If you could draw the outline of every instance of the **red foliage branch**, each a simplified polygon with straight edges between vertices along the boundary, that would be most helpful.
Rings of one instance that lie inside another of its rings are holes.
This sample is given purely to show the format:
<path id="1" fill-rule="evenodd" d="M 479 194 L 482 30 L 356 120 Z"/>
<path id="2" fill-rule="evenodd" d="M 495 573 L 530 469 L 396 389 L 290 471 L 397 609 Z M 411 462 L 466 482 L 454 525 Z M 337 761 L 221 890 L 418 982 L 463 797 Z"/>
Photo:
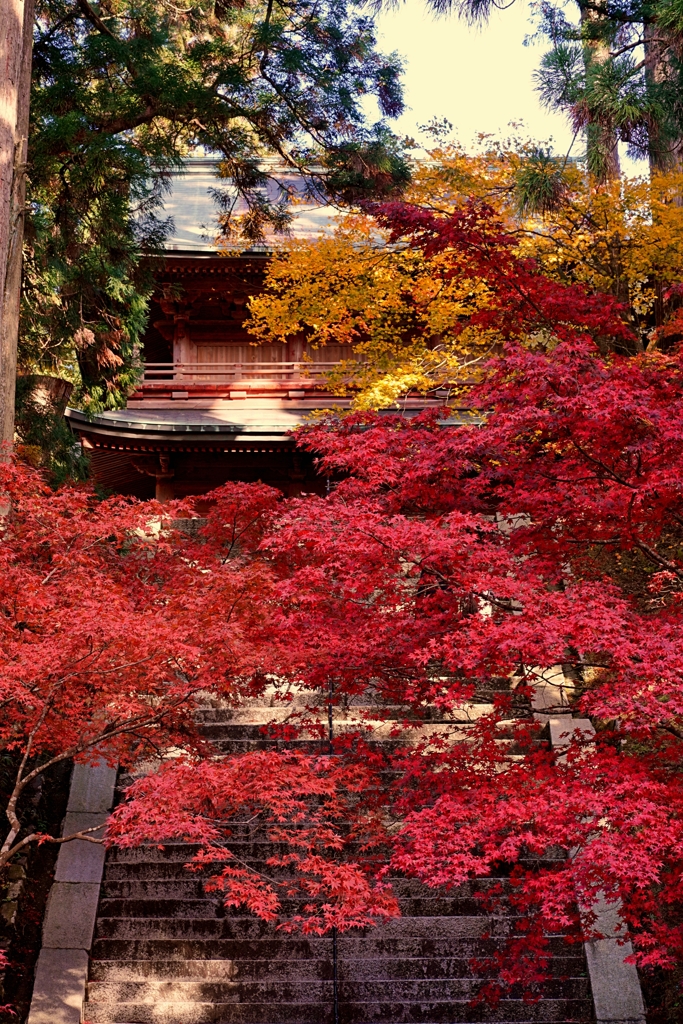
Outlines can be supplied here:
<path id="1" fill-rule="evenodd" d="M 247 634 L 259 612 L 250 596 L 268 588 L 263 564 L 231 559 L 223 537 L 215 537 L 221 560 L 212 552 L 210 567 L 190 555 L 191 541 L 162 529 L 162 507 L 116 498 L 100 501 L 90 489 L 66 488 L 53 494 L 34 471 L 20 465 L 1 465 L 0 489 L 9 507 L 2 520 L 0 620 L 0 744 L 11 761 L 13 777 L 3 805 L 8 824 L 0 854 L 0 868 L 29 843 L 52 838 L 21 826 L 21 801 L 41 774 L 57 763 L 71 759 L 90 760 L 100 757 L 129 764 L 144 756 L 155 756 L 171 742 L 197 750 L 193 718 L 196 696 L 208 688 L 219 694 L 236 693 L 248 649 Z M 241 501 L 241 514 L 252 533 L 265 505 L 271 507 L 276 492 L 237 487 L 232 499 Z"/>
<path id="2" fill-rule="evenodd" d="M 226 906 L 243 905 L 266 921 L 281 920 L 281 927 L 322 934 L 334 926 L 340 930 L 372 924 L 398 914 L 398 904 L 389 886 L 373 880 L 354 852 L 362 848 L 366 863 L 373 849 L 386 840 L 385 830 L 367 798 L 367 790 L 373 781 L 366 767 L 332 756 L 312 756 L 295 752 L 260 751 L 214 761 L 169 763 L 157 774 L 136 782 L 128 791 L 128 799 L 109 824 L 108 841 L 123 846 L 137 845 L 140 835 L 157 842 L 180 838 L 200 846 L 190 866 L 198 870 L 209 866 L 214 872 L 206 888 L 223 892 Z M 283 851 L 269 856 L 265 873 L 238 858 L 229 841 L 238 838 L 273 844 Z"/>
<path id="3" fill-rule="evenodd" d="M 565 763 L 534 749 L 511 763 L 484 742 L 487 723 L 479 722 L 468 742 L 440 755 L 406 754 L 401 764 L 410 781 L 396 806 L 407 817 L 393 864 L 437 885 L 487 873 L 496 862 L 517 862 L 525 851 L 538 856 L 555 846 L 576 851 L 572 860 L 521 875 L 519 905 L 540 912 L 546 928 L 562 930 L 576 917 L 577 898 L 588 907 L 602 894 L 619 900 L 642 964 L 670 965 L 683 955 L 681 919 L 683 832 L 682 750 L 683 726 L 682 559 L 683 497 L 683 360 L 680 354 L 604 359 L 585 341 L 539 355 L 512 346 L 474 395 L 479 406 L 490 410 L 483 427 L 448 429 L 431 415 L 414 420 L 357 418 L 308 430 L 305 443 L 323 455 L 323 468 L 352 474 L 331 499 L 327 520 L 317 513 L 315 529 L 328 537 L 308 546 L 320 564 L 334 565 L 337 586 L 348 595 L 375 577 L 379 585 L 364 611 L 378 621 L 378 649 L 391 598 L 381 584 L 410 570 L 421 583 L 393 615 L 400 665 L 384 659 L 387 675 L 406 679 L 405 699 L 427 699 L 448 708 L 467 698 L 477 677 L 512 674 L 534 688 L 553 666 L 570 663 L 580 683 L 573 708 L 600 728 L 596 744 L 588 750 L 576 747 Z M 431 689 L 416 668 L 438 661 L 452 676 Z M 333 515 L 336 533 L 354 550 L 340 557 L 330 538 Z M 360 635 L 379 660 L 369 621 Z M 383 570 L 372 565 L 368 509 L 374 518 L 372 554 Z M 592 933 L 590 915 L 583 920 L 584 934 Z"/>
<path id="4" fill-rule="evenodd" d="M 634 337 L 626 322 L 627 309 L 609 295 L 589 293 L 581 284 L 566 285 L 552 280 L 540 273 L 536 260 L 519 256 L 516 251 L 520 240 L 500 220 L 493 209 L 481 200 L 472 198 L 450 215 L 439 214 L 419 206 L 398 202 L 367 206 L 380 223 L 391 230 L 390 242 L 408 244 L 421 250 L 427 258 L 439 256 L 440 260 L 434 262 L 434 272 L 446 278 L 461 276 L 486 283 L 491 290 L 491 300 L 481 309 L 468 318 L 468 325 L 494 330 L 508 340 L 538 333 L 561 340 L 569 340 L 588 335 L 594 338 L 605 336 L 633 347 Z"/>

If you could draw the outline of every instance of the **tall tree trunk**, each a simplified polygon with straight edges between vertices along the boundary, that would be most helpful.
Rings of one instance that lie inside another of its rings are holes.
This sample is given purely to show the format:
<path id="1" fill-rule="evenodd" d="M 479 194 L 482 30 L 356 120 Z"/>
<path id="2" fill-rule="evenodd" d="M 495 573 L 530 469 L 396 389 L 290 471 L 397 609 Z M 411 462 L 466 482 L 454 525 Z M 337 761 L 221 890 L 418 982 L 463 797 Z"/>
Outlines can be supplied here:
<path id="1" fill-rule="evenodd" d="M 654 89 L 659 84 L 664 82 L 675 73 L 675 63 L 683 58 L 683 48 L 679 39 L 669 30 L 654 23 L 644 25 L 644 44 L 646 67 L 646 79 L 649 87 Z M 651 172 L 676 171 L 683 171 L 683 135 L 676 137 L 666 132 L 662 133 L 654 123 L 650 129 L 649 162 Z"/>
<path id="2" fill-rule="evenodd" d="M 680 40 L 669 30 L 661 27 L 654 23 L 644 24 L 644 47 L 646 66 L 646 80 L 648 88 L 654 90 L 675 72 L 675 62 L 683 56 Z M 683 137 L 671 133 L 670 129 L 662 131 L 660 126 L 653 122 L 649 129 L 648 159 L 651 174 L 660 174 L 668 171 L 683 172 Z M 654 316 L 655 326 L 661 327 L 672 307 L 664 300 L 665 284 L 660 278 L 655 278 L 651 282 L 655 292 Z M 679 207 L 683 206 L 683 193 L 679 192 L 672 200 L 673 204 Z"/>
<path id="3" fill-rule="evenodd" d="M 13 442 L 14 426 L 17 350 L 25 205 L 34 10 L 34 0 L 0 0 L 0 20 L 7 28 L 0 43 L 0 442 Z"/>
<path id="4" fill-rule="evenodd" d="M 616 132 L 611 126 L 597 120 L 591 120 L 586 127 L 587 161 L 589 174 L 600 183 L 620 177 L 620 165 Z M 600 30 L 605 19 L 601 14 L 581 4 L 580 10 L 583 41 L 584 63 L 587 81 L 606 63 L 610 60 L 609 47 L 601 36 Z"/>

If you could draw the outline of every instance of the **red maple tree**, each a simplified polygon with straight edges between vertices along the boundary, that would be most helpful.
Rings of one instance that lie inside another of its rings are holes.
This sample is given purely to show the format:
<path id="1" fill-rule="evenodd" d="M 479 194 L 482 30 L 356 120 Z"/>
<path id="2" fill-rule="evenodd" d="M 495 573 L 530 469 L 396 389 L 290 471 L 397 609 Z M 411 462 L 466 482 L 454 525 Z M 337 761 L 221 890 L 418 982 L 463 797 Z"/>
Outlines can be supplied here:
<path id="1" fill-rule="evenodd" d="M 0 486 L 6 505 L 0 549 L 0 574 L 3 581 L 0 626 L 0 740 L 6 759 L 0 870 L 31 843 L 66 842 L 78 837 L 101 843 L 101 832 L 52 837 L 23 820 L 22 808 L 44 773 L 63 761 L 104 759 L 124 766 L 157 765 L 171 747 L 177 756 L 153 778 L 155 810 L 150 812 L 144 798 L 153 781 L 142 779 L 111 833 L 125 846 L 158 827 L 157 839 L 188 833 L 206 846 L 204 857 L 220 858 L 226 835 L 185 810 L 197 799 L 204 811 L 215 800 L 214 817 L 241 815 L 260 801 L 272 811 L 274 827 L 284 834 L 314 797 L 323 803 L 304 828 L 296 828 L 290 861 L 296 864 L 310 907 L 291 922 L 309 930 L 371 922 L 396 912 L 396 901 L 385 885 L 372 883 L 362 868 L 338 863 L 337 851 L 351 840 L 334 823 L 352 818 L 366 780 L 360 768 L 272 752 L 217 764 L 194 722 L 198 708 L 217 702 L 230 704 L 263 690 L 267 680 L 273 569 L 259 553 L 267 521 L 281 496 L 265 485 L 230 484 L 211 495 L 211 511 L 198 536 L 181 528 L 192 508 L 177 502 L 173 507 L 118 498 L 100 500 L 91 489 L 68 487 L 54 493 L 30 467 L 3 463 Z M 227 866 L 213 883 L 264 916 L 273 915 L 277 902 L 252 872 Z M 365 810 L 359 817 L 355 838 L 376 842 L 377 826 Z M 331 909 L 319 916 L 323 893 Z M 191 780 L 201 766 L 201 787 Z"/>
<path id="2" fill-rule="evenodd" d="M 125 688 L 124 712 L 141 714 L 139 693 L 184 706 L 199 689 L 228 700 L 275 687 L 285 701 L 292 685 L 311 695 L 300 730 L 321 730 L 325 702 L 403 709 L 399 750 L 373 746 L 369 722 L 336 738 L 331 750 L 315 753 L 274 750 L 209 759 L 182 734 L 187 753 L 136 784 L 109 826 L 109 841 L 129 844 L 184 836 L 203 845 L 198 863 L 221 861 L 214 881 L 231 904 L 243 902 L 266 919 L 281 915 L 281 898 L 296 891 L 310 900 L 288 925 L 318 931 L 376 921 L 397 911 L 382 873 L 399 869 L 434 885 L 454 885 L 511 864 L 522 929 L 515 938 L 518 967 L 505 966 L 503 980 L 534 977 L 533 961 L 553 931 L 595 932 L 590 910 L 599 898 L 618 901 L 641 964 L 669 966 L 683 956 L 681 915 L 683 852 L 683 649 L 681 642 L 683 582 L 683 355 L 604 356 L 605 338 L 626 339 L 628 330 L 614 301 L 546 281 L 533 265 L 519 260 L 487 212 L 472 208 L 444 220 L 396 207 L 384 215 L 419 244 L 471 251 L 478 271 L 500 280 L 499 324 L 507 324 L 508 346 L 467 398 L 481 421 L 457 428 L 434 412 L 415 417 L 359 415 L 306 428 L 299 443 L 318 453 L 324 472 L 342 479 L 327 496 L 304 495 L 284 502 L 263 485 L 227 485 L 214 494 L 207 525 L 195 537 L 147 539 L 143 523 L 161 511 L 117 502 L 92 510 L 85 494 L 75 499 L 77 533 L 94 610 L 89 626 L 73 626 L 81 652 L 100 617 L 112 659 L 139 649 L 157 651 Z M 527 704 L 559 665 L 573 682 L 569 706 L 598 727 L 594 742 L 574 741 L 561 755 L 546 744 Z M 62 665 L 66 608 L 81 607 L 75 588 L 62 604 L 56 588 L 46 612 L 37 597 L 20 621 L 53 623 L 45 634 L 8 624 L 6 632 L 33 663 L 43 701 L 50 700 L 49 679 L 66 678 L 63 668 L 41 675 L 31 645 Z M 288 892 L 230 857 L 230 836 L 257 814 L 271 836 L 287 842 L 296 880 Z M 448 714 L 471 705 L 483 681 L 510 679 L 465 733 L 414 732 L 429 707 Z M 36 594 L 53 567 L 41 554 L 54 521 L 47 516 L 42 532 L 32 525 L 20 553 Z M 124 653 L 105 598 L 111 572 L 131 627 Z M 91 730 L 91 748 L 106 740 L 115 756 L 137 757 L 141 736 L 130 728 L 125 742 Z M 93 674 L 89 699 L 100 709 L 117 708 L 122 693 L 102 691 Z M 39 713 L 25 697 L 16 701 L 22 737 L 29 736 Z M 551 350 L 528 349 L 523 340 L 543 322 L 553 334 Z M 60 508 L 65 531 L 72 496 L 30 499 Z M 108 552 L 98 577 L 86 566 L 98 543 Z M 390 810 L 401 828 L 386 831 L 383 810 Z M 573 854 L 553 861 L 544 855 L 555 847 Z M 10 670 L 11 687 L 19 686 L 20 671 Z M 67 543 L 60 564 L 73 560 Z M 183 671 L 169 676 L 169 659 Z"/>
<path id="3" fill-rule="evenodd" d="M 619 900 L 642 964 L 670 965 L 681 958 L 682 839 L 683 648 L 681 642 L 683 487 L 683 360 L 680 354 L 604 359 L 589 340 L 574 340 L 545 355 L 511 347 L 471 397 L 487 414 L 482 426 L 452 430 L 427 415 L 410 422 L 357 419 L 331 431 L 318 427 L 308 433 L 307 444 L 325 454 L 326 469 L 346 467 L 351 476 L 312 519 L 318 536 L 314 550 L 325 603 L 333 589 L 323 574 L 338 581 L 339 618 L 327 604 L 326 629 L 339 620 L 342 645 L 351 615 L 363 620 L 353 631 L 369 645 L 369 674 L 403 690 L 405 699 L 451 708 L 471 697 L 477 679 L 507 675 L 534 693 L 555 666 L 564 665 L 576 681 L 572 709 L 599 727 L 595 744 L 576 743 L 566 758 L 532 744 L 524 756 L 511 760 L 493 741 L 495 720 L 509 722 L 515 711 L 503 701 L 491 720 L 478 722 L 468 741 L 431 756 L 406 753 L 402 762 L 409 784 L 397 800 L 405 819 L 392 863 L 433 883 L 455 883 L 488 871 L 497 862 L 519 863 L 524 852 L 539 856 L 554 846 L 573 851 L 572 858 L 520 876 L 520 901 L 527 899 L 547 927 L 561 930 L 600 898 Z M 436 662 L 449 673 L 436 686 L 425 669 Z M 331 536 L 343 537 L 345 578 L 340 578 L 340 543 L 333 550 Z M 330 646 L 326 671 L 334 671 L 336 650 Z M 356 603 L 352 595 L 372 592 L 372 600 Z M 589 914 L 581 924 L 588 935 L 592 924 Z"/>
<path id="4" fill-rule="evenodd" d="M 299 441 L 319 455 L 325 473 L 345 477 L 327 497 L 306 496 L 283 503 L 263 536 L 260 553 L 272 574 L 267 604 L 268 638 L 260 668 L 282 683 L 310 689 L 311 703 L 350 698 L 406 709 L 406 718 L 420 719 L 426 705 L 450 712 L 471 702 L 482 680 L 508 677 L 514 686 L 462 735 L 411 742 L 413 723 L 406 723 L 402 749 L 393 756 L 372 751 L 363 728 L 336 741 L 335 754 L 348 766 L 375 772 L 374 788 L 402 821 L 386 864 L 436 885 L 456 885 L 503 862 L 514 867 L 516 901 L 525 923 L 519 938 L 519 978 L 552 932 L 574 927 L 594 935 L 591 907 L 600 899 L 618 900 L 641 964 L 669 966 L 683 955 L 681 916 L 683 852 L 681 582 L 683 578 L 683 362 L 680 352 L 622 357 L 600 352 L 629 337 L 621 309 L 612 299 L 548 281 L 532 263 L 514 255 L 512 241 L 483 207 L 473 204 L 447 219 L 399 205 L 382 209 L 383 221 L 426 250 L 468 254 L 471 269 L 498 285 L 499 302 L 484 314 L 509 337 L 508 346 L 467 398 L 482 413 L 479 425 L 453 427 L 436 413 L 415 417 L 357 415 L 307 428 Z M 576 741 L 562 754 L 549 748 L 519 698 L 532 697 L 559 665 L 571 681 L 570 708 L 598 726 L 594 743 Z M 167 783 L 150 779 L 110 834 L 146 836 L 145 815 Z M 547 351 L 526 347 L 524 339 L 544 327 L 554 340 Z M 389 756 L 400 781 L 391 788 L 378 782 Z M 545 863 L 542 856 L 557 846 L 573 856 Z M 197 785 L 208 768 L 200 763 L 192 768 Z M 180 792 L 171 813 L 188 806 Z M 530 857 L 542 860 L 532 871 L 524 868 Z M 189 806 L 202 818 L 197 796 Z"/>
<path id="5" fill-rule="evenodd" d="M 28 844 L 51 838 L 21 825 L 21 804 L 46 770 L 63 761 L 105 758 L 125 764 L 156 755 L 170 743 L 199 750 L 192 717 L 200 694 L 206 690 L 222 696 L 239 690 L 240 670 L 247 653 L 247 632 L 260 609 L 249 596 L 264 586 L 261 566 L 223 557 L 213 565 L 210 579 L 184 555 L 184 534 L 172 531 L 160 505 L 115 498 L 100 501 L 91 489 L 67 487 L 53 493 L 34 470 L 20 464 L 0 464 L 0 486 L 6 506 L 0 544 L 0 666 L 0 743 L 7 759 L 4 809 L 7 823 L 0 852 L 0 868 Z M 258 530 L 258 522 L 276 496 L 268 488 L 238 488 L 242 509 L 232 529 L 247 528 L 243 549 Z"/>

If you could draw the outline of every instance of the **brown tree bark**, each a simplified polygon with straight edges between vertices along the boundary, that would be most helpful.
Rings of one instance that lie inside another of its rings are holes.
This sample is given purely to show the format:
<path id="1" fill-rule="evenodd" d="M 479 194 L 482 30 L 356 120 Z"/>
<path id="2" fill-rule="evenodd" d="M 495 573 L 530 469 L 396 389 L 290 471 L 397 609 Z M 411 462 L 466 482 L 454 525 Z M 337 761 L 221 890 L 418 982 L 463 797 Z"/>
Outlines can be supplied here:
<path id="1" fill-rule="evenodd" d="M 587 161 L 589 172 L 593 178 L 599 182 L 609 181 L 620 177 L 620 163 L 616 133 L 609 125 L 591 121 L 586 128 Z M 591 7 L 581 5 L 580 10 L 583 33 L 584 63 L 588 74 L 592 68 L 606 63 L 609 59 L 609 48 L 599 37 L 599 32 L 595 31 L 603 17 Z"/>
<path id="2" fill-rule="evenodd" d="M 683 45 L 678 37 L 669 30 L 664 29 L 655 22 L 644 26 L 644 44 L 647 82 L 653 86 L 665 81 L 672 74 L 674 62 L 680 61 L 683 54 Z M 683 137 L 663 140 L 658 136 L 656 126 L 652 126 L 649 159 L 651 172 L 663 172 L 671 170 L 678 172 L 683 171 Z"/>
<path id="3" fill-rule="evenodd" d="M 15 394 L 26 182 L 34 10 L 34 0 L 0 0 L 0 22 L 5 30 L 0 39 L 0 443 L 12 443 L 14 434 Z"/>

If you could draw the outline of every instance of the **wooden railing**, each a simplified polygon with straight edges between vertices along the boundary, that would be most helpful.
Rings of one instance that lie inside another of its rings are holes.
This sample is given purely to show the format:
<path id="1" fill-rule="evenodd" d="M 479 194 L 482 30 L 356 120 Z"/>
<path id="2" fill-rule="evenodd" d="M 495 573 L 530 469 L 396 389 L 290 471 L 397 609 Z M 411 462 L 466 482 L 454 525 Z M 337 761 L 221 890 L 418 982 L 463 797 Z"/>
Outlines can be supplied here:
<path id="1" fill-rule="evenodd" d="M 143 381 L 146 386 L 157 384 L 161 386 L 167 385 L 169 381 L 187 383 L 192 381 L 218 383 L 223 383 L 244 380 L 302 380 L 319 378 L 337 366 L 337 362 L 304 362 L 186 363 L 145 363 Z"/>

